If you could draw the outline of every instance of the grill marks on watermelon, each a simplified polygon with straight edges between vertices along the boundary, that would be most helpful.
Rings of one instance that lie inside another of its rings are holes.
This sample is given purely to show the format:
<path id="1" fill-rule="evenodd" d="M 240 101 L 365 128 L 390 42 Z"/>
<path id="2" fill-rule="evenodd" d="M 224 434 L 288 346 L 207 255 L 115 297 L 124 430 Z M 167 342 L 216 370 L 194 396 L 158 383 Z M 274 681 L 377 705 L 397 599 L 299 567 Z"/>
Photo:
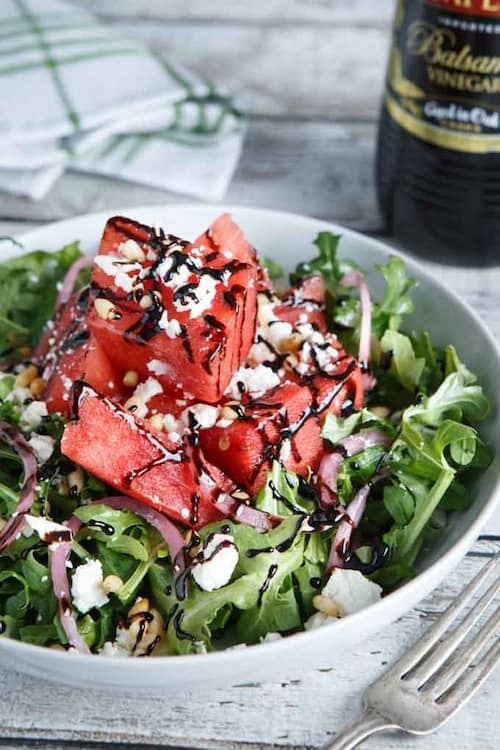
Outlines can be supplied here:
<path id="1" fill-rule="evenodd" d="M 61 444 L 62 453 L 120 492 L 131 496 L 153 507 L 185 525 L 197 528 L 223 517 L 213 504 L 220 491 L 231 489 L 231 485 L 221 472 L 206 460 L 200 448 L 185 441 L 180 446 L 170 442 L 164 434 L 152 431 L 147 423 L 134 417 L 130 412 L 104 396 L 82 381 L 76 381 L 74 388 L 73 419 L 66 426 Z"/>
<path id="2" fill-rule="evenodd" d="M 192 244 L 120 217 L 111 218 L 105 229 L 92 278 L 89 324 L 97 339 L 110 351 L 114 362 L 119 368 L 130 367 L 131 362 L 142 377 L 146 377 L 151 360 L 159 360 L 165 364 L 165 372 L 157 376 L 166 390 L 178 389 L 210 402 L 215 402 L 220 398 L 234 371 L 246 357 L 253 340 L 255 321 L 257 268 L 254 251 L 227 215 L 219 218 L 205 234 Z M 135 261 L 127 261 L 127 242 L 135 242 L 142 258 Z M 106 300 L 112 306 L 110 314 L 99 314 L 99 300 Z"/>

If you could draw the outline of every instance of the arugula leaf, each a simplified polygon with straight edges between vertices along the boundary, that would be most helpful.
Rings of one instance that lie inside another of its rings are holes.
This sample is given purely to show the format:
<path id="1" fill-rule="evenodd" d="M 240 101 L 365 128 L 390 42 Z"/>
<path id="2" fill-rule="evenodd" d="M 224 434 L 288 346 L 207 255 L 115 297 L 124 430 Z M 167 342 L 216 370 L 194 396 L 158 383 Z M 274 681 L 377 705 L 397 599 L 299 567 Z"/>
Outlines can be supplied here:
<path id="1" fill-rule="evenodd" d="M 261 263 L 267 271 L 268 275 L 271 280 L 278 280 L 282 278 L 284 274 L 283 268 L 281 264 L 272 259 L 267 257 L 260 258 Z"/>
<path id="2" fill-rule="evenodd" d="M 358 428 L 365 427 L 376 428 L 382 430 L 391 436 L 395 436 L 396 430 L 393 424 L 388 420 L 377 416 L 368 409 L 365 408 L 345 418 L 337 417 L 329 412 L 326 416 L 321 433 L 323 438 L 327 440 L 334 445 L 338 443 L 345 438 L 360 430 Z"/>
<path id="3" fill-rule="evenodd" d="M 274 529 L 264 533 L 249 526 L 232 522 L 226 522 L 239 552 L 239 560 L 230 582 L 219 589 L 209 592 L 203 590 L 191 579 L 189 595 L 185 600 L 177 601 L 171 567 L 166 563 L 154 563 L 150 568 L 148 579 L 157 604 L 168 621 L 167 633 L 168 649 L 171 653 L 195 653 L 201 643 L 212 650 L 214 633 L 220 620 L 220 611 L 227 617 L 227 608 L 231 607 L 232 638 L 250 644 L 269 632 L 301 627 L 302 620 L 295 595 L 291 574 L 303 564 L 304 535 L 296 530 L 302 521 L 302 516 L 291 516 Z M 202 538 L 219 530 L 221 524 L 210 524 L 199 531 Z"/>
<path id="4" fill-rule="evenodd" d="M 52 314 L 57 296 L 57 284 L 61 282 L 72 263 L 82 254 L 76 241 L 55 252 L 36 251 L 11 258 L 0 265 L 0 359 L 5 358 L 11 359 L 14 351 L 21 346 L 33 346 L 39 341 L 43 327 Z"/>
<path id="5" fill-rule="evenodd" d="M 319 255 L 315 258 L 309 261 L 304 261 L 298 264 L 294 272 L 290 273 L 290 283 L 294 284 L 302 278 L 314 274 L 321 274 L 324 278 L 327 285 L 331 287 L 335 281 L 339 281 L 346 271 L 342 269 L 341 265 L 337 257 L 338 246 L 341 236 L 332 233 L 328 231 L 324 231 L 319 233 L 313 243 L 319 250 Z"/>
<path id="6" fill-rule="evenodd" d="M 308 487 L 306 482 L 293 472 L 287 471 L 279 461 L 273 461 L 271 472 L 268 472 L 266 483 L 254 498 L 255 506 L 259 509 L 276 516 L 287 516 L 292 514 L 311 513 L 316 509 L 317 505 L 316 499 Z"/>
<path id="7" fill-rule="evenodd" d="M 382 352 L 391 353 L 391 361 L 390 370 L 393 375 L 403 386 L 407 390 L 414 393 L 418 384 L 425 365 L 425 359 L 416 357 L 410 338 L 396 331 L 388 328 L 384 333 L 380 341 Z"/>
<path id="8" fill-rule="evenodd" d="M 372 333 L 380 339 L 386 330 L 398 331 L 401 325 L 402 317 L 415 311 L 413 301 L 409 293 L 411 289 L 418 285 L 417 280 L 407 277 L 405 265 L 402 259 L 397 256 L 390 256 L 388 264 L 375 266 L 383 274 L 386 284 L 386 290 L 382 302 L 373 306 L 372 317 Z"/>

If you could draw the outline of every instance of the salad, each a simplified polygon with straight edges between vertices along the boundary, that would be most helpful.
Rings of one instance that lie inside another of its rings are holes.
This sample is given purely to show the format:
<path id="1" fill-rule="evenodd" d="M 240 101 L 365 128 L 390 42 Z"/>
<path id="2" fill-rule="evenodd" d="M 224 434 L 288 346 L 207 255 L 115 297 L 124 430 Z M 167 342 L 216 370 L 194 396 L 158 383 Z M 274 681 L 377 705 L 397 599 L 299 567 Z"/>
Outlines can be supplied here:
<path id="1" fill-rule="evenodd" d="M 95 258 L 84 256 L 75 242 L 56 252 L 36 251 L 0 264 L 0 630 L 3 635 L 35 644 L 109 656 L 189 654 L 253 644 L 331 623 L 366 606 L 411 577 L 418 554 L 446 529 L 447 513 L 470 507 L 469 480 L 492 459 L 474 425 L 488 413 L 488 400 L 453 346 L 437 349 L 426 331 L 407 332 L 403 318 L 414 310 L 411 295 L 414 284 L 397 255 L 378 268 L 385 281 L 385 294 L 374 302 L 358 264 L 338 256 L 339 237 L 325 231 L 316 236 L 316 258 L 299 264 L 286 283 L 280 267 L 259 257 L 230 216 L 224 213 L 193 243 L 125 217 L 108 219 Z"/>

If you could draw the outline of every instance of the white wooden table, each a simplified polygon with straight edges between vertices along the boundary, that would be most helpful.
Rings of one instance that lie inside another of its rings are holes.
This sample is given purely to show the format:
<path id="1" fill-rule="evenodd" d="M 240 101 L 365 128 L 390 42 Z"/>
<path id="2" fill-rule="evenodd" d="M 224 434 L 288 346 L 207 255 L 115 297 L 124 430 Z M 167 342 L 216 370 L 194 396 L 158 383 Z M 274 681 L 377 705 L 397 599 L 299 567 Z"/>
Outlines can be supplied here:
<path id="1" fill-rule="evenodd" d="M 393 1 L 345 0 L 149 0 L 80 0 L 80 4 L 95 10 L 121 34 L 137 36 L 158 48 L 166 48 L 184 63 L 226 83 L 241 93 L 240 103 L 250 115 L 249 131 L 240 165 L 227 197 L 228 202 L 292 210 L 334 220 L 383 237 L 382 223 L 376 208 L 372 178 L 375 129 L 388 44 Z M 131 696 L 115 698 L 93 691 L 54 686 L 15 673 L 0 673 L 0 748 L 109 748 L 115 750 L 135 743 L 150 747 L 229 748 L 318 747 L 356 714 L 362 689 L 417 636 L 488 556 L 500 551 L 500 509 L 466 558 L 445 584 L 406 616 L 341 659 L 335 654 L 320 672 L 303 671 L 290 683 L 243 684 L 235 688 L 167 695 L 151 694 L 148 699 Z M 181 201 L 181 197 L 127 183 L 68 173 L 39 204 L 3 194 L 0 201 L 0 235 L 10 234 L 72 215 L 136 204 Z M 456 750 L 500 748 L 499 671 L 461 713 L 435 736 L 408 740 L 388 735 L 366 742 L 366 748 L 391 750 L 405 746 L 431 750 L 452 747 Z M 434 268 L 473 305 L 496 335 L 500 336 L 500 269 Z"/>

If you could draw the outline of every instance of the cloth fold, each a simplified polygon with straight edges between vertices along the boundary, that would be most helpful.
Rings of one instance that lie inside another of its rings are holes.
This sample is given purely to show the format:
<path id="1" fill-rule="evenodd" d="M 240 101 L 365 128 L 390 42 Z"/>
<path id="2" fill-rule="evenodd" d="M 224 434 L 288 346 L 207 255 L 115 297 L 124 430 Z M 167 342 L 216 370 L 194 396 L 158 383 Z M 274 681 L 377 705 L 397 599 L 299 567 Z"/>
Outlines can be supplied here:
<path id="1" fill-rule="evenodd" d="M 42 198 L 67 168 L 116 177 L 207 199 L 221 199 L 226 191 L 239 157 L 246 125 L 228 92 L 134 40 L 123 39 L 117 31 L 101 24 L 88 12 L 61 0 L 3 0 L 0 6 L 0 160 L 0 190 L 21 194 L 37 199 Z"/>

